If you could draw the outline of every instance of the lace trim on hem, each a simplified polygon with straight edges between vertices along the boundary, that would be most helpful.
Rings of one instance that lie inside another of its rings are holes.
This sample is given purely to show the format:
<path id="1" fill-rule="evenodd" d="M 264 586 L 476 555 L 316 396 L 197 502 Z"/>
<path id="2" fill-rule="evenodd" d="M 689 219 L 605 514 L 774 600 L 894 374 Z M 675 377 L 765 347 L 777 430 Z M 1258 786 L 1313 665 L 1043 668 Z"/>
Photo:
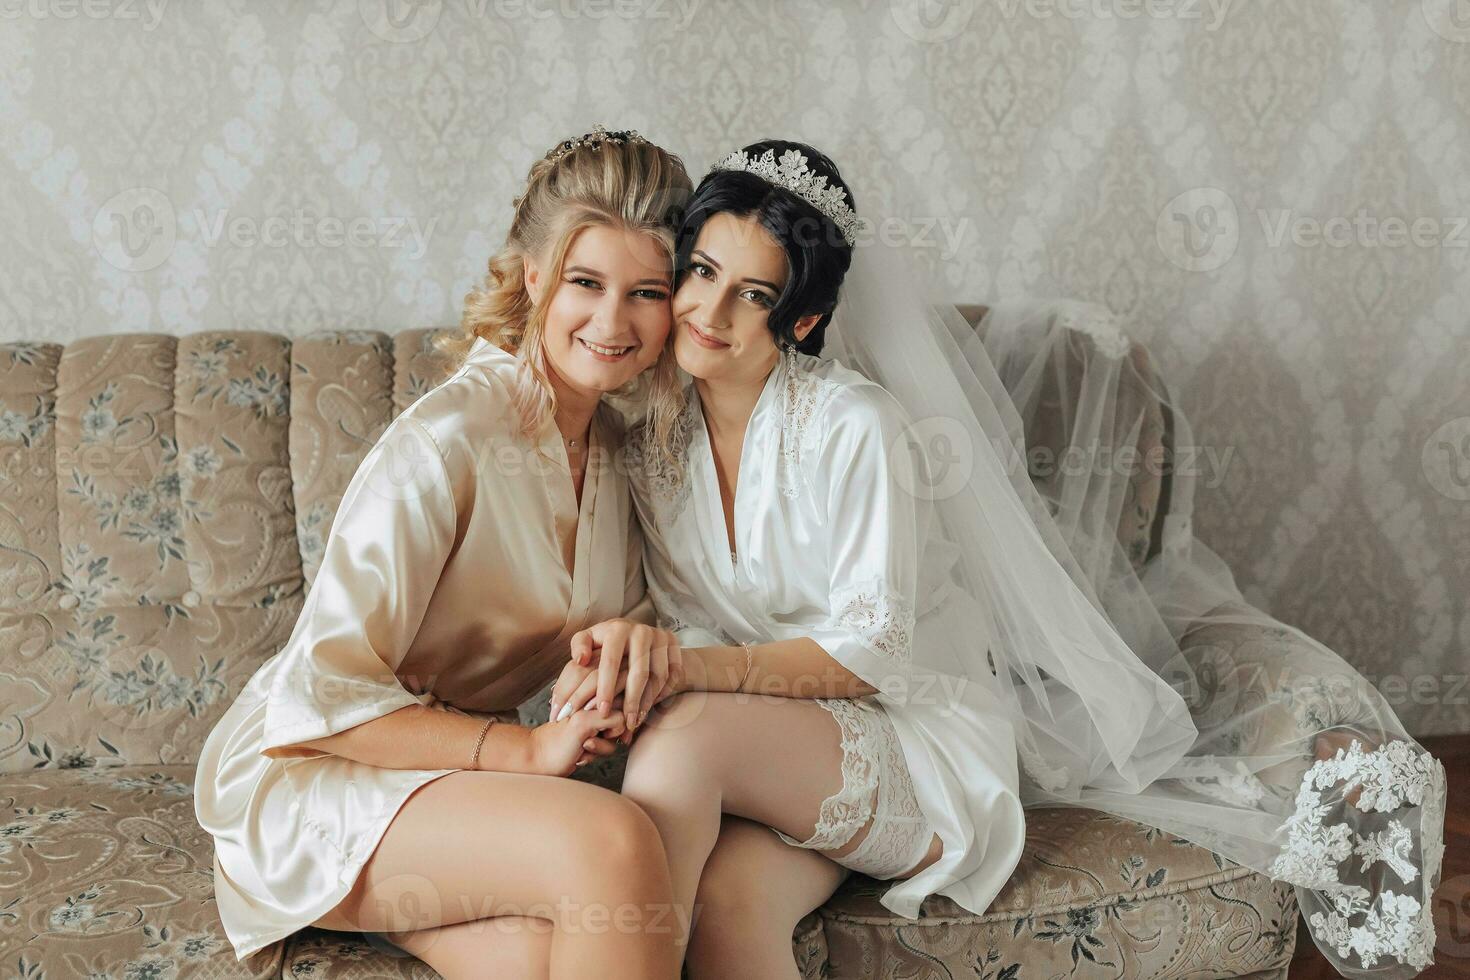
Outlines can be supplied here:
<path id="1" fill-rule="evenodd" d="M 1316 761 L 1304 775 L 1293 815 L 1286 820 L 1287 840 L 1268 872 L 1275 878 L 1324 893 L 1334 910 L 1313 913 L 1309 921 L 1314 934 L 1345 959 L 1356 954 L 1364 970 L 1373 967 L 1382 956 L 1421 970 L 1432 962 L 1435 934 L 1431 906 L 1413 895 L 1383 889 L 1376 897 L 1366 888 L 1340 880 L 1339 865 L 1358 856 L 1362 872 L 1375 862 L 1383 861 L 1407 885 L 1420 876 L 1412 861 L 1412 833 L 1402 821 L 1391 818 L 1385 831 L 1365 837 L 1357 834 L 1346 820 L 1329 824 L 1326 817 L 1339 804 L 1322 802 L 1320 792 L 1343 782 L 1341 804 L 1366 812 L 1389 812 L 1410 805 L 1421 806 L 1421 850 L 1426 888 L 1436 876 L 1443 850 L 1441 820 L 1445 778 L 1443 764 L 1426 752 L 1417 752 L 1404 740 L 1393 740 L 1365 753 L 1355 738 L 1347 749 L 1339 748 L 1333 758 Z M 1345 798 L 1356 788 L 1362 790 L 1356 804 L 1349 804 Z"/>
<path id="2" fill-rule="evenodd" d="M 902 746 L 891 720 L 882 708 L 870 708 L 868 723 L 877 730 L 879 768 L 883 776 L 878 781 L 876 810 L 870 831 L 852 852 L 835 860 L 843 865 L 878 879 L 891 878 L 908 870 L 926 853 L 933 832 L 918 802 Z"/>
<path id="3" fill-rule="evenodd" d="M 874 803 L 873 799 L 878 782 L 880 757 L 875 730 L 866 723 L 861 709 L 849 699 L 815 699 L 817 703 L 830 712 L 839 725 L 843 755 L 841 765 L 842 785 L 840 790 L 823 800 L 813 834 L 802 843 L 784 834 L 779 835 L 786 841 L 800 847 L 824 850 L 836 849 L 845 845 L 870 817 Z"/>

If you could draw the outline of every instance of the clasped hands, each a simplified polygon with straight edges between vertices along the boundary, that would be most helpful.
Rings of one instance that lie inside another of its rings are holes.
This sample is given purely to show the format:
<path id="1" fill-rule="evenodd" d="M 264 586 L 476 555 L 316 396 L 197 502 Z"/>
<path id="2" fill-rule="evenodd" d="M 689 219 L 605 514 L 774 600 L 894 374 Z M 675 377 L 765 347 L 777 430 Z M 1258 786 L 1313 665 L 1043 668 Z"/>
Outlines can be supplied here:
<path id="1" fill-rule="evenodd" d="M 595 756 L 612 754 L 615 742 L 628 745 L 655 705 L 680 689 L 685 680 L 684 659 L 678 640 L 671 632 L 622 618 L 608 620 L 578 632 L 570 641 L 570 658 L 553 688 L 549 723 L 554 724 L 570 719 L 578 711 L 594 711 L 609 721 L 616 711 L 623 716 L 582 741 L 583 755 L 576 764 L 580 766 Z"/>

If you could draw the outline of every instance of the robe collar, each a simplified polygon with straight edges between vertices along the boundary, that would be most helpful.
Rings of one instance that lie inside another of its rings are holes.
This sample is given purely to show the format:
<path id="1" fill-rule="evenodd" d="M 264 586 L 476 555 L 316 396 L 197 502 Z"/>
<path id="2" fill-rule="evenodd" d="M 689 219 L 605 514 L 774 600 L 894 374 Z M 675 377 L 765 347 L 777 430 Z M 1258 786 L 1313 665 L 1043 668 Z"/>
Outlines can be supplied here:
<path id="1" fill-rule="evenodd" d="M 482 337 L 477 336 L 473 342 L 464 359 L 464 363 L 470 363 L 479 365 L 513 361 L 515 356 Z"/>
<path id="2" fill-rule="evenodd" d="M 596 446 L 598 452 L 607 453 L 616 442 L 615 409 L 604 400 L 599 403 L 592 416 L 588 436 L 590 446 Z M 499 366 L 513 366 L 517 359 L 515 355 L 477 335 L 465 357 L 463 364 L 486 367 Z M 570 472 L 569 463 L 560 433 L 553 419 L 547 418 L 538 436 L 537 447 L 563 471 Z"/>

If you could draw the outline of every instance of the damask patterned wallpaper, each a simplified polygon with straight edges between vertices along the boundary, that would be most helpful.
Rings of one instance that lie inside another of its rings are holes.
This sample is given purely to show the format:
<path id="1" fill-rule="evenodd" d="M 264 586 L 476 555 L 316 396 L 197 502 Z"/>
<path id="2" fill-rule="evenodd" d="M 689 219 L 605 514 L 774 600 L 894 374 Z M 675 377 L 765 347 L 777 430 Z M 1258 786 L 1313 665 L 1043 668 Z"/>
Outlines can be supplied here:
<path id="1" fill-rule="evenodd" d="M 726 150 L 765 135 L 798 137 L 825 149 L 845 170 L 874 229 L 910 244 L 958 301 L 987 302 L 1033 292 L 1104 302 L 1152 350 L 1183 399 L 1204 454 L 1195 530 L 1232 564 L 1248 597 L 1338 650 L 1381 687 L 1415 734 L 1470 730 L 1470 228 L 1470 8 L 1464 0 L 884 0 L 825 4 L 754 0 L 496 0 L 317 2 L 278 0 L 10 0 L 0 3 L 0 339 L 68 339 L 100 332 L 403 327 L 457 322 L 460 302 L 499 240 L 526 169 L 554 141 L 601 124 L 635 128 L 682 154 L 695 176 Z"/>

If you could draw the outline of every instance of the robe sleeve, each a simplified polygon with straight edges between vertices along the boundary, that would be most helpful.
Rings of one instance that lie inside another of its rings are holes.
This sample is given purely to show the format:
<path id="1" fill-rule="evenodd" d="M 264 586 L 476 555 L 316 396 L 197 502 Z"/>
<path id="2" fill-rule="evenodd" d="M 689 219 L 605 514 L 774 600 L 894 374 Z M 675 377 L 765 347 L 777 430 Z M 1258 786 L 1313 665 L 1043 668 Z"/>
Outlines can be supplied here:
<path id="1" fill-rule="evenodd" d="M 431 703 L 433 693 L 416 695 L 408 691 L 395 673 L 415 637 L 456 538 L 457 510 L 449 473 L 434 437 L 420 421 L 402 415 L 389 426 L 363 460 L 345 490 L 326 543 L 323 560 L 292 633 L 270 677 L 264 729 L 259 752 L 273 758 L 308 758 L 330 753 L 293 744 L 333 734 L 413 704 Z"/>
<path id="2" fill-rule="evenodd" d="M 824 516 L 825 562 L 828 572 L 828 617 L 810 636 L 836 661 L 870 685 L 901 703 L 906 699 L 910 686 L 919 556 L 919 501 L 914 492 L 915 454 L 906 415 L 892 396 L 876 385 L 860 385 L 842 389 L 826 404 L 821 447 L 809 460 L 808 486 L 813 488 Z"/>

